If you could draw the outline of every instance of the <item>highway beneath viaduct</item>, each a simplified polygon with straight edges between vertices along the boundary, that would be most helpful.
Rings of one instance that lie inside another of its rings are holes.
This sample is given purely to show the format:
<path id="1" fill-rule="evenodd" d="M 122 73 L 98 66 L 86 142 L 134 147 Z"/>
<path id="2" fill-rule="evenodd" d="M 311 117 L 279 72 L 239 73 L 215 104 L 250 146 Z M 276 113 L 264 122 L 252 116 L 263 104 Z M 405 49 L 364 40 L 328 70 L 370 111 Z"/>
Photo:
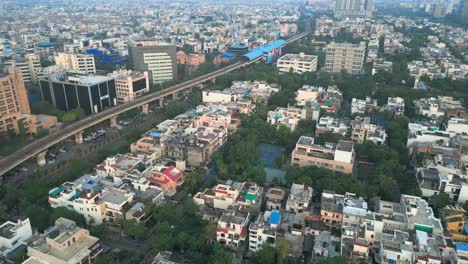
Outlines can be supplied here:
<path id="1" fill-rule="evenodd" d="M 23 147 L 10 155 L 0 160 L 0 177 L 12 169 L 29 159 L 36 156 L 40 159 L 44 158 L 47 149 L 68 138 L 74 136 L 77 141 L 82 141 L 82 135 L 84 130 L 97 124 L 105 121 L 110 120 L 112 125 L 115 121 L 117 116 L 127 111 L 140 107 L 146 112 L 148 111 L 148 104 L 158 100 L 162 100 L 166 97 L 170 96 L 177 97 L 177 93 L 203 84 L 206 82 L 213 80 L 217 77 L 244 67 L 257 62 L 262 58 L 251 61 L 240 61 L 214 71 L 208 74 L 177 84 L 163 90 L 138 98 L 133 101 L 115 106 L 71 124 L 60 129 Z M 304 37 L 309 33 L 303 32 L 292 37 L 286 40 L 286 45 Z"/>

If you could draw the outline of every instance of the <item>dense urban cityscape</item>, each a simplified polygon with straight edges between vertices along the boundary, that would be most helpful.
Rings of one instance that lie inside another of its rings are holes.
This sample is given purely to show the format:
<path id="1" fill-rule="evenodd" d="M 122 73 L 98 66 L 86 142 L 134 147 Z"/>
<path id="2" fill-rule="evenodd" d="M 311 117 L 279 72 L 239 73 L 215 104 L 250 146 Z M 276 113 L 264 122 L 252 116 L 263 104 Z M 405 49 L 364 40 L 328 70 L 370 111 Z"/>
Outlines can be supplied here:
<path id="1" fill-rule="evenodd" d="M 293 263 L 468 264 L 468 0 L 197 0 L 4 0 L 0 2 L 0 264 L 130 264 L 233 263 L 274 264 Z"/>

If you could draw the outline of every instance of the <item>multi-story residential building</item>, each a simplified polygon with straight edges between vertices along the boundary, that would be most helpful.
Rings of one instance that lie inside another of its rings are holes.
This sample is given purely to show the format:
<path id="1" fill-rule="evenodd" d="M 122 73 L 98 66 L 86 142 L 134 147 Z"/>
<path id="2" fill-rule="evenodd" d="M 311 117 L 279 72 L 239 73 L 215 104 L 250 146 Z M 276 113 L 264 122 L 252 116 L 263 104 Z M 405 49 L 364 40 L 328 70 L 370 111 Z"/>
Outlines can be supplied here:
<path id="1" fill-rule="evenodd" d="M 467 135 L 468 133 L 468 119 L 456 118 L 452 118 L 448 121 L 447 125 L 447 129 L 445 129 L 449 132 L 452 132 L 458 134 Z"/>
<path id="2" fill-rule="evenodd" d="M 10 60 L 9 60 L 2 64 L 7 67 L 17 68 L 21 71 L 23 79 L 25 83 L 32 83 L 36 84 L 38 82 L 38 78 L 42 76 L 42 68 L 40 62 L 40 55 L 33 53 L 29 53 L 22 57 L 17 56 Z"/>
<path id="3" fill-rule="evenodd" d="M 405 218 L 407 222 L 409 230 L 418 230 L 431 233 L 440 235 L 443 234 L 443 227 L 440 220 L 435 217 L 432 209 L 426 201 L 420 197 L 413 196 L 407 195 L 402 195 L 400 200 L 400 204 L 404 210 L 405 214 Z"/>
<path id="4" fill-rule="evenodd" d="M 149 78 L 150 84 L 159 84 L 168 81 L 173 80 L 177 78 L 177 66 L 176 47 L 173 45 L 161 43 L 157 40 L 149 39 L 140 39 L 142 40 L 137 40 L 129 44 L 129 61 L 132 68 L 134 70 L 142 72 L 147 71 L 149 74 Z"/>
<path id="5" fill-rule="evenodd" d="M 460 242 L 466 241 L 468 239 L 468 235 L 465 231 L 464 228 L 467 223 L 466 214 L 467 212 L 462 207 L 458 206 L 447 205 L 447 206 L 443 208 L 443 214 L 442 218 L 444 225 L 445 229 L 454 240 Z"/>
<path id="6" fill-rule="evenodd" d="M 290 72 L 291 70 L 295 73 L 301 74 L 305 72 L 315 72 L 317 69 L 317 65 L 318 57 L 314 55 L 307 55 L 303 53 L 298 54 L 286 54 L 280 58 L 277 62 L 277 67 L 280 72 Z"/>
<path id="7" fill-rule="evenodd" d="M 322 109 L 327 112 L 334 113 L 340 110 L 341 108 L 341 104 L 343 100 L 343 95 L 341 91 L 336 88 L 336 86 L 331 86 L 327 88 L 327 89 L 322 95 L 320 101 L 321 109 Z"/>
<path id="8" fill-rule="evenodd" d="M 336 236 L 332 235 L 331 231 L 322 231 L 315 239 L 312 254 L 313 263 L 320 263 L 323 259 L 336 257 L 340 256 L 339 245 L 340 247 L 340 238 Z"/>
<path id="9" fill-rule="evenodd" d="M 337 43 L 333 42 L 328 44 L 326 48 L 326 52 L 325 71 L 331 73 L 339 73 L 344 70 L 351 74 L 361 74 L 362 72 L 365 58 L 366 48 L 366 42 L 361 42 L 360 44 L 342 43 Z"/>
<path id="10" fill-rule="evenodd" d="M 268 245 L 275 248 L 276 243 L 277 229 L 281 221 L 281 213 L 278 211 L 265 211 L 264 213 L 260 213 L 256 221 L 251 223 L 249 227 L 249 250 L 256 252 L 261 249 L 263 245 Z"/>
<path id="11" fill-rule="evenodd" d="M 385 107 L 386 110 L 391 112 L 395 115 L 403 115 L 405 111 L 405 103 L 403 98 L 399 97 L 389 97 L 387 103 L 387 104 Z"/>
<path id="12" fill-rule="evenodd" d="M 269 210 L 281 210 L 282 206 L 286 193 L 283 189 L 275 188 L 271 188 L 267 190 L 266 199 L 266 209 Z"/>
<path id="13" fill-rule="evenodd" d="M 443 142 L 447 145 L 456 134 L 446 131 L 439 131 L 437 126 L 429 124 L 423 123 L 408 123 L 408 135 L 407 146 L 410 146 L 416 143 L 428 143 Z"/>
<path id="14" fill-rule="evenodd" d="M 269 111 L 267 117 L 267 122 L 275 126 L 279 127 L 280 125 L 284 125 L 292 131 L 296 128 L 301 120 L 318 120 L 319 118 L 320 110 L 315 107 L 298 108 L 292 107 L 282 108 L 284 107 L 278 107 L 273 111 Z"/>
<path id="15" fill-rule="evenodd" d="M 188 54 L 188 55 L 183 51 L 178 51 L 176 54 L 178 64 L 186 65 L 189 73 L 199 66 L 200 64 L 205 63 L 206 59 L 204 53 L 196 54 Z"/>
<path id="16" fill-rule="evenodd" d="M 114 78 L 115 82 L 117 101 L 119 103 L 123 103 L 131 101 L 139 97 L 148 92 L 150 87 L 149 84 L 148 72 L 144 72 L 142 73 L 129 70 L 119 70 L 107 75 Z"/>
<path id="17" fill-rule="evenodd" d="M 334 192 L 323 191 L 321 198 L 321 220 L 324 226 L 328 229 L 337 230 L 341 229 L 342 219 L 343 221 L 344 195 L 335 194 Z"/>
<path id="18" fill-rule="evenodd" d="M 213 91 L 204 90 L 203 92 L 202 90 L 202 99 L 203 103 L 229 103 L 238 101 L 242 96 L 241 94 L 237 92 L 233 93 L 232 91 L 228 90 L 221 91 L 217 90 Z"/>
<path id="19" fill-rule="evenodd" d="M 130 145 L 130 149 L 132 153 L 144 153 L 152 155 L 155 155 L 156 158 L 162 157 L 163 153 L 162 154 L 163 148 L 162 143 L 161 134 L 157 132 L 150 132 L 149 136 L 142 137 L 142 138 L 135 142 Z"/>
<path id="20" fill-rule="evenodd" d="M 103 251 L 99 239 L 90 235 L 88 230 L 78 227 L 75 222 L 64 218 L 60 218 L 55 221 L 55 225 L 45 230 L 43 234 L 38 237 L 28 246 L 27 253 L 30 258 L 23 263 L 31 264 L 35 263 L 56 264 L 94 263 L 98 255 Z"/>
<path id="21" fill-rule="evenodd" d="M 40 61 L 40 56 L 37 54 L 33 53 L 29 53 L 25 55 L 25 58 L 28 64 L 29 68 L 30 75 L 31 81 L 32 83 L 36 84 L 38 83 L 38 79 L 43 75 L 42 71 L 42 67 Z"/>
<path id="22" fill-rule="evenodd" d="M 199 205 L 205 205 L 209 207 L 221 209 L 225 210 L 233 206 L 239 195 L 240 191 L 242 187 L 242 183 L 234 182 L 227 182 L 231 184 L 218 184 L 212 188 L 208 188 L 203 192 L 198 192 L 193 198 L 194 202 Z"/>
<path id="23" fill-rule="evenodd" d="M 182 185 L 184 181 L 183 172 L 173 166 L 168 167 L 160 166 L 154 166 L 148 171 L 147 178 L 151 183 L 155 184 L 161 188 L 166 196 L 171 197 L 176 193 L 176 188 Z"/>
<path id="24" fill-rule="evenodd" d="M 240 243 L 246 240 L 248 231 L 248 225 L 250 221 L 250 212 L 239 209 L 224 211 L 218 222 L 216 240 L 223 245 L 227 247 L 235 249 L 239 248 Z"/>
<path id="25" fill-rule="evenodd" d="M 460 100 L 456 100 L 452 97 L 446 96 L 438 96 L 437 98 L 433 97 L 429 98 L 423 98 L 414 101 L 415 106 L 417 114 L 423 115 L 434 118 L 439 118 L 445 115 L 451 118 L 461 118 L 468 119 L 468 113 L 462 105 Z"/>
<path id="26" fill-rule="evenodd" d="M 95 74 L 96 70 L 94 56 L 89 54 L 69 53 L 62 52 L 55 55 L 55 60 L 56 64 L 62 68 L 67 71 L 77 71 L 82 72 L 88 74 Z"/>
<path id="27" fill-rule="evenodd" d="M 348 174 L 351 174 L 353 171 L 355 155 L 353 142 L 341 140 L 336 144 L 332 143 L 325 143 L 325 146 L 314 144 L 314 138 L 312 137 L 301 136 L 297 143 L 292 155 L 291 160 L 292 165 L 304 167 L 307 166 L 315 166 Z"/>
<path id="28" fill-rule="evenodd" d="M 15 223 L 15 222 L 8 221 L 0 225 L 0 257 L 5 257 L 11 252 L 23 245 L 27 245 L 33 234 L 31 226 L 29 219 L 19 220 Z"/>
<path id="29" fill-rule="evenodd" d="M 371 112 L 377 108 L 377 100 L 369 97 L 365 97 L 367 98 L 364 100 L 353 98 L 351 104 L 351 113 L 352 115 L 357 114 L 365 114 Z"/>
<path id="30" fill-rule="evenodd" d="M 43 101 L 49 102 L 54 105 L 59 109 L 65 111 L 70 111 L 77 108 L 82 108 L 86 114 L 94 114 L 100 112 L 117 104 L 115 81 L 112 77 L 105 76 L 79 75 L 70 74 L 63 72 L 57 72 L 40 78 L 39 82 Z"/>
<path id="31" fill-rule="evenodd" d="M 121 183 L 121 179 L 128 175 L 138 171 L 139 172 L 146 167 L 142 158 L 132 154 L 118 154 L 111 157 L 107 157 L 102 163 L 97 165 L 95 168 L 97 176 L 106 177 L 114 177 L 113 181 L 117 183 Z"/>
<path id="32" fill-rule="evenodd" d="M 307 187 L 304 185 L 297 184 L 293 183 L 286 203 L 286 211 L 294 213 L 299 212 L 297 213 L 302 213 L 303 211 L 309 207 L 309 203 L 310 203 L 313 195 L 313 191 L 311 187 Z"/>
<path id="33" fill-rule="evenodd" d="M 393 65 L 392 61 L 387 61 L 382 59 L 378 59 L 373 62 L 372 73 L 372 75 L 375 75 L 376 73 L 383 72 L 391 72 L 392 68 L 393 70 Z"/>
<path id="34" fill-rule="evenodd" d="M 224 184 L 218 184 L 211 189 L 207 189 L 203 192 L 198 192 L 193 198 L 194 202 L 199 205 L 204 205 L 211 208 L 221 209 L 225 210 L 233 206 L 240 206 L 247 210 L 258 213 L 263 202 L 263 187 L 260 186 L 252 182 L 234 182 L 229 180 Z"/>
<path id="35" fill-rule="evenodd" d="M 363 18 L 371 18 L 374 8 L 373 4 L 373 0 L 336 0 L 335 5 L 334 14 L 336 18 L 341 19 L 352 18 L 350 19 Z"/>
<path id="36" fill-rule="evenodd" d="M 345 136 L 349 133 L 350 129 L 350 125 L 351 121 L 349 119 L 345 118 L 336 118 L 329 116 L 325 116 L 327 117 L 321 117 L 317 125 L 316 126 L 316 130 L 315 132 L 317 135 L 328 132 L 339 134 Z"/>
<path id="37" fill-rule="evenodd" d="M 63 207 L 67 207 L 84 216 L 85 219 L 88 224 L 98 225 L 105 221 L 109 222 L 118 223 L 124 221 L 124 207 L 132 202 L 134 198 L 134 193 L 126 190 L 109 187 L 102 189 L 102 186 L 97 185 L 95 182 L 80 178 L 80 179 L 74 182 L 65 182 L 59 187 L 57 187 L 49 191 L 49 203 L 52 208 Z"/>
<path id="38" fill-rule="evenodd" d="M 288 246 L 288 255 L 293 256 L 299 258 L 303 253 L 304 248 L 305 232 L 305 224 L 304 213 L 284 213 L 282 216 L 282 220 L 278 229 L 277 238 L 286 241 Z"/>
<path id="39" fill-rule="evenodd" d="M 362 118 L 357 117 L 352 123 L 351 137 L 352 141 L 362 144 L 367 141 L 371 141 L 378 145 L 385 144 L 387 137 L 387 135 L 383 126 L 372 124 L 370 117 L 366 117 Z"/>
<path id="40" fill-rule="evenodd" d="M 56 117 L 47 115 L 31 115 L 30 112 L 29 102 L 24 82 L 22 78 L 20 69 L 10 69 L 8 73 L 4 73 L 0 72 L 0 132 L 4 132 L 11 131 L 15 133 L 36 134 L 42 129 L 49 130 L 54 130 L 60 126 Z"/>

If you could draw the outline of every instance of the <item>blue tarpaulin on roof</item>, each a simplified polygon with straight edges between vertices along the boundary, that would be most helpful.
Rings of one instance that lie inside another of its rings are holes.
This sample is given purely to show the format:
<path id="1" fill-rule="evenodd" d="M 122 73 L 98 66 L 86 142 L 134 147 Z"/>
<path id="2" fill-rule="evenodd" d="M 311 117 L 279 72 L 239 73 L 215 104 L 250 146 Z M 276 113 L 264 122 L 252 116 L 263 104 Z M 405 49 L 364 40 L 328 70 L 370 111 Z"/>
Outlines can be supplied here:
<path id="1" fill-rule="evenodd" d="M 273 211 L 270 216 L 269 223 L 270 224 L 278 225 L 280 223 L 281 219 L 281 213 L 277 211 Z"/>
<path id="2" fill-rule="evenodd" d="M 157 132 L 151 132 L 148 134 L 152 137 L 158 138 L 161 137 L 161 133 Z"/>
<path id="3" fill-rule="evenodd" d="M 460 243 L 456 243 L 456 247 L 457 251 L 468 251 L 468 244 Z M 466 229 L 466 224 L 465 227 Z"/>

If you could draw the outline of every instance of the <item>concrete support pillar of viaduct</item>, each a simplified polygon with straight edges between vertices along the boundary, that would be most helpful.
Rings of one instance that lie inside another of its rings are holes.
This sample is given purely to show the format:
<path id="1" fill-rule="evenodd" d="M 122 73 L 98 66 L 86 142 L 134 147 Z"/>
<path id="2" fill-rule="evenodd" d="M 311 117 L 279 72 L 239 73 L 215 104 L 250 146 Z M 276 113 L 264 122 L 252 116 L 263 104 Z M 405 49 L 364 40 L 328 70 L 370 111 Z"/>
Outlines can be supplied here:
<path id="1" fill-rule="evenodd" d="M 75 134 L 75 143 L 80 144 L 84 143 L 83 142 L 83 131 L 81 131 Z"/>
<path id="2" fill-rule="evenodd" d="M 158 107 L 163 107 L 164 101 L 164 100 L 165 99 L 161 98 L 157 100 Z"/>
<path id="3" fill-rule="evenodd" d="M 144 104 L 143 106 L 142 104 L 141 110 L 144 114 L 148 114 L 149 112 L 149 105 L 148 104 Z"/>
<path id="4" fill-rule="evenodd" d="M 36 156 L 36 160 L 38 165 L 41 166 L 45 166 L 46 164 L 46 151 L 45 151 L 38 153 Z"/>
<path id="5" fill-rule="evenodd" d="M 110 118 L 110 126 L 112 127 L 116 127 L 117 125 L 117 116 L 114 116 Z"/>
<path id="6" fill-rule="evenodd" d="M 210 80 L 212 84 L 216 84 L 216 78 L 213 78 Z"/>
<path id="7" fill-rule="evenodd" d="M 178 93 L 173 93 L 172 96 L 173 101 L 177 100 L 178 99 L 177 94 Z"/>

